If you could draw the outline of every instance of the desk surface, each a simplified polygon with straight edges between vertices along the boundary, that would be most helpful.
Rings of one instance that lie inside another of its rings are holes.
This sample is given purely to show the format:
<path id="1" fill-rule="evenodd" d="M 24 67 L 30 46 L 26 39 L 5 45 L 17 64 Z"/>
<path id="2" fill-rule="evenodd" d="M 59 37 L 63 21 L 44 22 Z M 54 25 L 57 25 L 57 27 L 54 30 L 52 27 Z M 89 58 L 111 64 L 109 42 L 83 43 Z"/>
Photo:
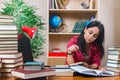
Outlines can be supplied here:
<path id="1" fill-rule="evenodd" d="M 48 80 L 120 80 L 120 76 L 110 77 L 85 77 L 81 76 L 67 77 L 61 77 L 55 76 L 53 77 L 49 77 Z M 21 79 L 13 78 L 4 78 L 0 79 L 1 80 L 19 80 Z"/>

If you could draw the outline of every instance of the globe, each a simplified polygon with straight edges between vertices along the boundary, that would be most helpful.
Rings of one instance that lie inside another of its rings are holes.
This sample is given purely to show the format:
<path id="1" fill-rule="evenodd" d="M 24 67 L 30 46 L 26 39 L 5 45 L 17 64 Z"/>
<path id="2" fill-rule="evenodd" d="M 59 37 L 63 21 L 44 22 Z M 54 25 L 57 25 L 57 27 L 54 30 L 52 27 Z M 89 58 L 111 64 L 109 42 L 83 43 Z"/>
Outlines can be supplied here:
<path id="1" fill-rule="evenodd" d="M 52 17 L 51 15 L 49 22 L 50 20 L 50 26 L 54 28 L 56 28 L 60 26 L 61 26 L 61 25 L 63 21 L 61 17 L 57 15 L 53 15 Z"/>

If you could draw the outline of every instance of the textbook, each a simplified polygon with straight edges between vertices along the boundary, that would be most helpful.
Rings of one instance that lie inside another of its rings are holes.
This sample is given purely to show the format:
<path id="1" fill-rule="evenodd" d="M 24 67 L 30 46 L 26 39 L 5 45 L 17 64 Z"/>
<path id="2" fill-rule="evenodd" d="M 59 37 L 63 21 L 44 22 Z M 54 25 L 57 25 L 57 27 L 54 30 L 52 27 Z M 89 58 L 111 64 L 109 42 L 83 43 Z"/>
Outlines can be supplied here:
<path id="1" fill-rule="evenodd" d="M 77 72 L 84 75 L 91 76 L 115 76 L 114 73 L 114 72 L 109 71 L 105 70 L 102 70 L 90 69 L 83 66 L 77 65 L 73 65 L 75 66 L 70 66 L 70 68 L 76 72 Z"/>

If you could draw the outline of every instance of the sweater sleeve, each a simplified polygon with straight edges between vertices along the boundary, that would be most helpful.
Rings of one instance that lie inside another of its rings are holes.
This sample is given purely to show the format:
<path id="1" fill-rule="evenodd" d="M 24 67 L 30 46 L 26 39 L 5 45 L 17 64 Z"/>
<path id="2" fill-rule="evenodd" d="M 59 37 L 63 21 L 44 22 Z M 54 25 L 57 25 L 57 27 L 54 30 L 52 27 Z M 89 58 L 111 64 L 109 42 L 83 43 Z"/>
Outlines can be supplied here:
<path id="1" fill-rule="evenodd" d="M 77 40 L 78 36 L 75 36 L 71 38 L 67 45 L 67 48 L 71 46 L 72 45 L 77 44 Z"/>

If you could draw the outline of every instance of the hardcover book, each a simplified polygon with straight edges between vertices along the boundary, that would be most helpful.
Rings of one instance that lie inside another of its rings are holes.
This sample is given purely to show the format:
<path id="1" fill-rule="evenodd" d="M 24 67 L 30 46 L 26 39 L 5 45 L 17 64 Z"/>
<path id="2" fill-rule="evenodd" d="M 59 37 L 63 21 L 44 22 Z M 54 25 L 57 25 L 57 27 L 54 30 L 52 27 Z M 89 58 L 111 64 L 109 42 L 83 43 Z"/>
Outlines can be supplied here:
<path id="1" fill-rule="evenodd" d="M 22 61 L 23 61 L 23 57 L 21 56 L 22 57 L 14 58 L 2 58 L 2 63 L 16 63 Z"/>
<path id="2" fill-rule="evenodd" d="M 0 57 L 3 58 L 15 58 L 22 57 L 22 53 L 21 52 L 17 53 L 1 53 L 1 50 L 0 52 Z"/>
<path id="3" fill-rule="evenodd" d="M 31 61 L 33 62 L 28 62 L 24 63 L 24 64 L 23 67 L 24 65 L 24 70 L 42 70 L 44 67 L 44 63 L 42 62 L 37 62 Z"/>
<path id="4" fill-rule="evenodd" d="M 23 61 L 15 63 L 4 63 L 3 62 L 2 67 L 8 68 L 7 67 L 11 68 L 21 66 L 23 65 Z"/>
<path id="5" fill-rule="evenodd" d="M 55 74 L 55 70 L 49 68 L 45 68 L 41 70 L 28 70 L 20 69 L 12 70 L 11 73 L 12 75 L 23 79 L 28 79 L 41 77 L 54 76 Z"/>

